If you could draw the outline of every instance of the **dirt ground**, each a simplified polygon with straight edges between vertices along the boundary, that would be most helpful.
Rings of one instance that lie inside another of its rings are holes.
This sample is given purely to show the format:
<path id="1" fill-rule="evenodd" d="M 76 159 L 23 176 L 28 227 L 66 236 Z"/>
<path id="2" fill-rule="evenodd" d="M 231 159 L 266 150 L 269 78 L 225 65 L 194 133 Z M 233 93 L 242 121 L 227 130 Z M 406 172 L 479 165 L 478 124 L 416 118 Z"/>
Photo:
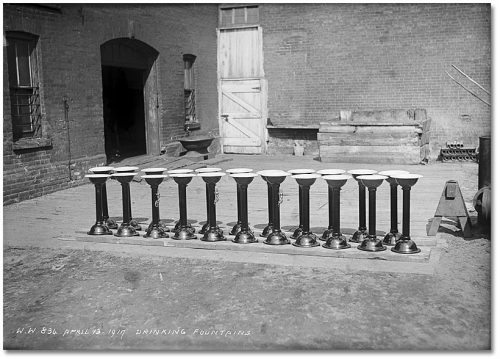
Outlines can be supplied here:
<path id="1" fill-rule="evenodd" d="M 447 241 L 434 275 L 425 275 L 334 270 L 160 257 L 141 258 L 132 254 L 113 254 L 98 251 L 9 246 L 4 247 L 4 349 L 127 350 L 284 350 L 311 349 L 342 350 L 438 350 L 471 351 L 491 349 L 491 311 L 490 240 L 482 238 L 465 240 L 450 233 L 440 233 Z"/>

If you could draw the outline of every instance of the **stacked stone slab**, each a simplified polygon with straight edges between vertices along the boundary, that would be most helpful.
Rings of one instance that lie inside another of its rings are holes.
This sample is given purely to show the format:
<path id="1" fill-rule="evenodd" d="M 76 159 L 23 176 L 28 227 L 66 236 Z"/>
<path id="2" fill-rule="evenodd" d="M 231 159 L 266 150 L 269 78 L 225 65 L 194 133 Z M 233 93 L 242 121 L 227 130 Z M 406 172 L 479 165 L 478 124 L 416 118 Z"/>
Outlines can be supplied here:
<path id="1" fill-rule="evenodd" d="M 429 146 L 431 121 L 428 117 L 424 109 L 396 110 L 366 111 L 341 111 L 336 121 L 328 122 L 321 122 L 318 134 L 318 139 L 320 158 L 322 162 L 382 163 L 409 164 L 416 164 L 428 161 L 430 153 Z"/>

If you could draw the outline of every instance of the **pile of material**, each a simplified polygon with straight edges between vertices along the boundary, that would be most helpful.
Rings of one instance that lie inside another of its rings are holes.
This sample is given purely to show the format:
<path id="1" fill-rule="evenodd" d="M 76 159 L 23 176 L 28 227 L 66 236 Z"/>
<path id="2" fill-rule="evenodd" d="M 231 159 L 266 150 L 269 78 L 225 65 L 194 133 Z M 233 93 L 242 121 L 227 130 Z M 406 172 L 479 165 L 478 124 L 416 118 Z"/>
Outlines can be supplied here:
<path id="1" fill-rule="evenodd" d="M 472 161 L 477 162 L 477 157 L 476 148 L 472 147 L 464 147 L 463 143 L 455 141 L 446 143 L 447 148 L 441 148 L 440 153 L 440 157 L 443 162 L 460 161 Z"/>

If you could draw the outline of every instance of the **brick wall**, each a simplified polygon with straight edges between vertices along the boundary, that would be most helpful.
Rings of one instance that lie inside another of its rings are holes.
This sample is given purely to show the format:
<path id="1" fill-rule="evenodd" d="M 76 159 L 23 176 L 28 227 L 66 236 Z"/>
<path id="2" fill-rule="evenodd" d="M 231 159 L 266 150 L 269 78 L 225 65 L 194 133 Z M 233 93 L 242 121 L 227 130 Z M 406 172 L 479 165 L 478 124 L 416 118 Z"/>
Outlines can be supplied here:
<path id="1" fill-rule="evenodd" d="M 446 75 L 445 70 L 453 73 L 455 78 L 461 77 L 450 65 L 457 66 L 489 90 L 491 82 L 490 4 L 265 4 L 261 6 L 260 17 L 263 30 L 264 68 L 269 85 L 268 107 L 270 120 L 274 125 L 289 124 L 316 124 L 336 118 L 340 110 L 373 110 L 415 108 L 425 108 L 432 121 L 430 140 L 431 159 L 435 159 L 447 140 L 459 140 L 468 145 L 478 145 L 478 137 L 491 132 L 490 108 L 457 85 Z M 462 83 L 477 90 L 466 81 Z"/>
<path id="2" fill-rule="evenodd" d="M 50 138 L 50 146 L 14 151 L 11 125 L 8 74 L 5 64 L 3 85 L 4 93 L 4 205 L 79 183 L 78 177 L 89 167 L 105 163 L 100 46 L 107 41 L 118 38 L 132 36 L 159 51 L 157 63 L 159 95 L 158 99 L 160 124 L 160 146 L 184 135 L 183 53 L 189 53 L 197 55 L 195 66 L 197 91 L 196 96 L 197 114 L 203 130 L 217 128 L 216 38 L 217 6 L 212 4 L 165 4 L 145 5 L 123 4 L 109 5 L 65 4 L 60 6 L 60 11 L 16 4 L 4 4 L 4 31 L 26 31 L 40 36 L 42 110 L 44 118 L 43 125 L 43 135 Z M 68 122 L 65 118 L 63 96 L 69 99 Z M 69 125 L 70 147 L 68 141 L 67 121 Z M 4 65 L 7 57 L 4 50 Z M 70 155 L 72 163 L 68 165 Z"/>

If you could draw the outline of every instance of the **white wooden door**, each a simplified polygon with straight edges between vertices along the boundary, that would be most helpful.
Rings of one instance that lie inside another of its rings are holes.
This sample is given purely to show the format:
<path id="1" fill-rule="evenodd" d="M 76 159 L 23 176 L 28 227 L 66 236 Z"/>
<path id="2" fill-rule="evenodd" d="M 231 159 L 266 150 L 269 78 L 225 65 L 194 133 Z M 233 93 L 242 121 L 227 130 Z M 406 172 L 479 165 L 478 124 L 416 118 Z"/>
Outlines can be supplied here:
<path id="1" fill-rule="evenodd" d="M 224 153 L 260 153 L 265 152 L 267 131 L 266 127 L 267 115 L 267 88 L 263 73 L 261 31 L 258 27 L 235 29 L 224 29 L 219 31 L 219 92 L 220 128 L 222 148 Z"/>

